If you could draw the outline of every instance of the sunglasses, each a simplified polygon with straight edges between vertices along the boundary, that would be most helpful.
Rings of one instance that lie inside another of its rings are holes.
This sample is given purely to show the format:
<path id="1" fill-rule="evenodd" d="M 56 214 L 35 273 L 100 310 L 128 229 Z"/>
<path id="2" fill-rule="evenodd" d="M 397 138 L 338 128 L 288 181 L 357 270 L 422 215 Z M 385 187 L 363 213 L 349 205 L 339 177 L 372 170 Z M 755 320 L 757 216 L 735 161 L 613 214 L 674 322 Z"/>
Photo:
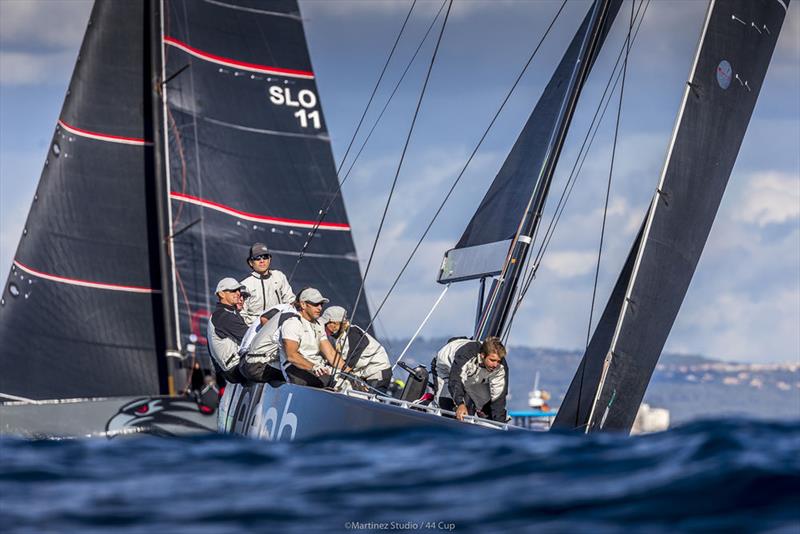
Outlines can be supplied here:
<path id="1" fill-rule="evenodd" d="M 267 254 L 263 254 L 265 255 L 261 255 L 254 257 L 251 258 L 252 261 L 269 260 L 271 259 L 271 255 Z"/>
<path id="2" fill-rule="evenodd" d="M 315 303 L 310 302 L 306 301 L 305 300 L 306 304 L 307 304 L 314 307 L 320 307 L 324 304 L 323 302 Z"/>

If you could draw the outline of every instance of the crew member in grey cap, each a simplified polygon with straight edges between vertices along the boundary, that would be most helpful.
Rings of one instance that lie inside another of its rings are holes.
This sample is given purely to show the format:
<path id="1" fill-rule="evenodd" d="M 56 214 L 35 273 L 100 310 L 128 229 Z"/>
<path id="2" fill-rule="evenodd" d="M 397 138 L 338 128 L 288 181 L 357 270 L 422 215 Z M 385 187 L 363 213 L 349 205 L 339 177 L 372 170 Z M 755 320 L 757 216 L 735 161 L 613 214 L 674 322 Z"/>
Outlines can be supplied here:
<path id="1" fill-rule="evenodd" d="M 334 347 L 336 351 L 345 361 L 346 368 L 352 369 L 351 374 L 363 380 L 372 387 L 386 393 L 391 382 L 392 372 L 387 352 L 377 340 L 360 327 L 348 322 L 346 309 L 339 306 L 330 306 L 323 312 L 319 321 L 325 327 L 326 333 L 334 339 Z"/>
<path id="2" fill-rule="evenodd" d="M 218 299 L 218 303 L 208 322 L 207 336 L 210 355 L 219 368 L 220 373 L 227 381 L 236 383 L 243 382 L 243 378 L 238 370 L 239 357 L 238 350 L 243 337 L 248 329 L 237 308 L 244 286 L 231 277 L 221 279 L 216 287 L 215 293 Z"/>
<path id="3" fill-rule="evenodd" d="M 295 305 L 297 312 L 295 316 L 284 320 L 280 327 L 280 352 L 281 366 L 288 382 L 315 387 L 325 387 L 329 385 L 333 366 L 340 368 L 344 365 L 340 358 L 337 362 L 335 352 L 322 327 L 318 322 L 324 304 L 328 302 L 316 288 L 304 288 L 298 295 Z"/>
<path id="4" fill-rule="evenodd" d="M 244 306 L 242 310 L 242 317 L 249 326 L 267 310 L 279 304 L 290 304 L 294 302 L 295 296 L 286 277 L 281 271 L 270 269 L 272 256 L 266 245 L 262 243 L 255 243 L 250 248 L 247 261 L 253 272 L 240 282 L 245 288 L 248 294 L 244 301 Z"/>

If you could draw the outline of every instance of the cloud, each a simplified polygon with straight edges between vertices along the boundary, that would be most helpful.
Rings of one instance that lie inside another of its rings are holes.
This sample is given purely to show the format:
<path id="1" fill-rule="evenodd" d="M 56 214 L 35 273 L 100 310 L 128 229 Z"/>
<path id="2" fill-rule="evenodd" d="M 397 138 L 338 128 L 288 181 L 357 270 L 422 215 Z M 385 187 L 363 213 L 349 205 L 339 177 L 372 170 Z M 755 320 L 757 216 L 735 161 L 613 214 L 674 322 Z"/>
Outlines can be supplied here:
<path id="1" fill-rule="evenodd" d="M 597 254 L 595 253 L 580 251 L 552 251 L 547 254 L 542 264 L 548 271 L 554 274 L 557 278 L 564 279 L 573 278 L 587 274 L 595 270 Z"/>
<path id="2" fill-rule="evenodd" d="M 800 177 L 786 172 L 767 171 L 755 173 L 749 177 L 740 211 L 736 214 L 736 219 L 763 227 L 770 224 L 783 223 L 800 217 Z"/>
<path id="3" fill-rule="evenodd" d="M 23 1 L 0 0 L 0 85 L 6 86 L 61 85 L 71 72 L 89 15 L 92 3 L 84 0 L 59 1 L 49 0 Z"/>
<path id="4" fill-rule="evenodd" d="M 49 53 L 11 52 L 1 51 L 0 56 L 0 79 L 3 86 L 17 86 L 54 83 L 59 84 L 63 82 L 64 77 L 69 75 L 75 61 L 75 54 L 71 52 L 61 52 Z"/>
<path id="5" fill-rule="evenodd" d="M 93 3 L 91 0 L 4 0 L 0 2 L 0 42 L 3 48 L 13 48 L 19 50 L 33 50 L 46 48 L 52 50 L 72 49 L 81 42 Z M 46 31 L 47 28 L 57 28 L 57 31 Z"/>

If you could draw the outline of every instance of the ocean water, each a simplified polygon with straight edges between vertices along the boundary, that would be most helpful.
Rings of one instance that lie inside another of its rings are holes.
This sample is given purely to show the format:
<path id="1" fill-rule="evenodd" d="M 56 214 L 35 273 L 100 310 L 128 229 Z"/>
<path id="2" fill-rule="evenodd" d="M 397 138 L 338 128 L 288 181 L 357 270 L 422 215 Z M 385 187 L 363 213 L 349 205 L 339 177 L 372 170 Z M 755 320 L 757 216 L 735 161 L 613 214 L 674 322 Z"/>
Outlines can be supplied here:
<path id="1" fill-rule="evenodd" d="M 106 440 L 45 441 L 0 440 L 0 531 L 4 532 L 195 533 L 256 532 L 600 532 L 676 532 L 681 531 L 800 532 L 800 422 L 784 423 L 715 420 L 695 423 L 663 433 L 637 437 L 485 432 L 472 430 L 371 434 L 292 443 L 269 443 L 229 436 L 212 436 L 178 439 L 146 437 Z"/>

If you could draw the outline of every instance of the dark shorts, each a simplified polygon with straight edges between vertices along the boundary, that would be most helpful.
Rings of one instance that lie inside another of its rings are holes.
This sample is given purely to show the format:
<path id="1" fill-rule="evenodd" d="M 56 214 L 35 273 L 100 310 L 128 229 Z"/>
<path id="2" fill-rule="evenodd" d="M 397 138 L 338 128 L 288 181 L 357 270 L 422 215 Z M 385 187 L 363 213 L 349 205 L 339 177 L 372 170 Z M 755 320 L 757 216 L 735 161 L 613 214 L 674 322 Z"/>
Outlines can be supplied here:
<path id="1" fill-rule="evenodd" d="M 278 382 L 283 383 L 285 379 L 282 372 L 265 362 L 250 362 L 246 357 L 241 359 L 238 368 L 241 375 L 249 382 L 265 382 L 274 383 Z"/>
<path id="2" fill-rule="evenodd" d="M 330 375 L 325 375 L 319 378 L 309 371 L 303 370 L 293 365 L 289 365 L 284 370 L 289 382 L 295 384 L 318 388 L 324 388 L 330 386 Z"/>

